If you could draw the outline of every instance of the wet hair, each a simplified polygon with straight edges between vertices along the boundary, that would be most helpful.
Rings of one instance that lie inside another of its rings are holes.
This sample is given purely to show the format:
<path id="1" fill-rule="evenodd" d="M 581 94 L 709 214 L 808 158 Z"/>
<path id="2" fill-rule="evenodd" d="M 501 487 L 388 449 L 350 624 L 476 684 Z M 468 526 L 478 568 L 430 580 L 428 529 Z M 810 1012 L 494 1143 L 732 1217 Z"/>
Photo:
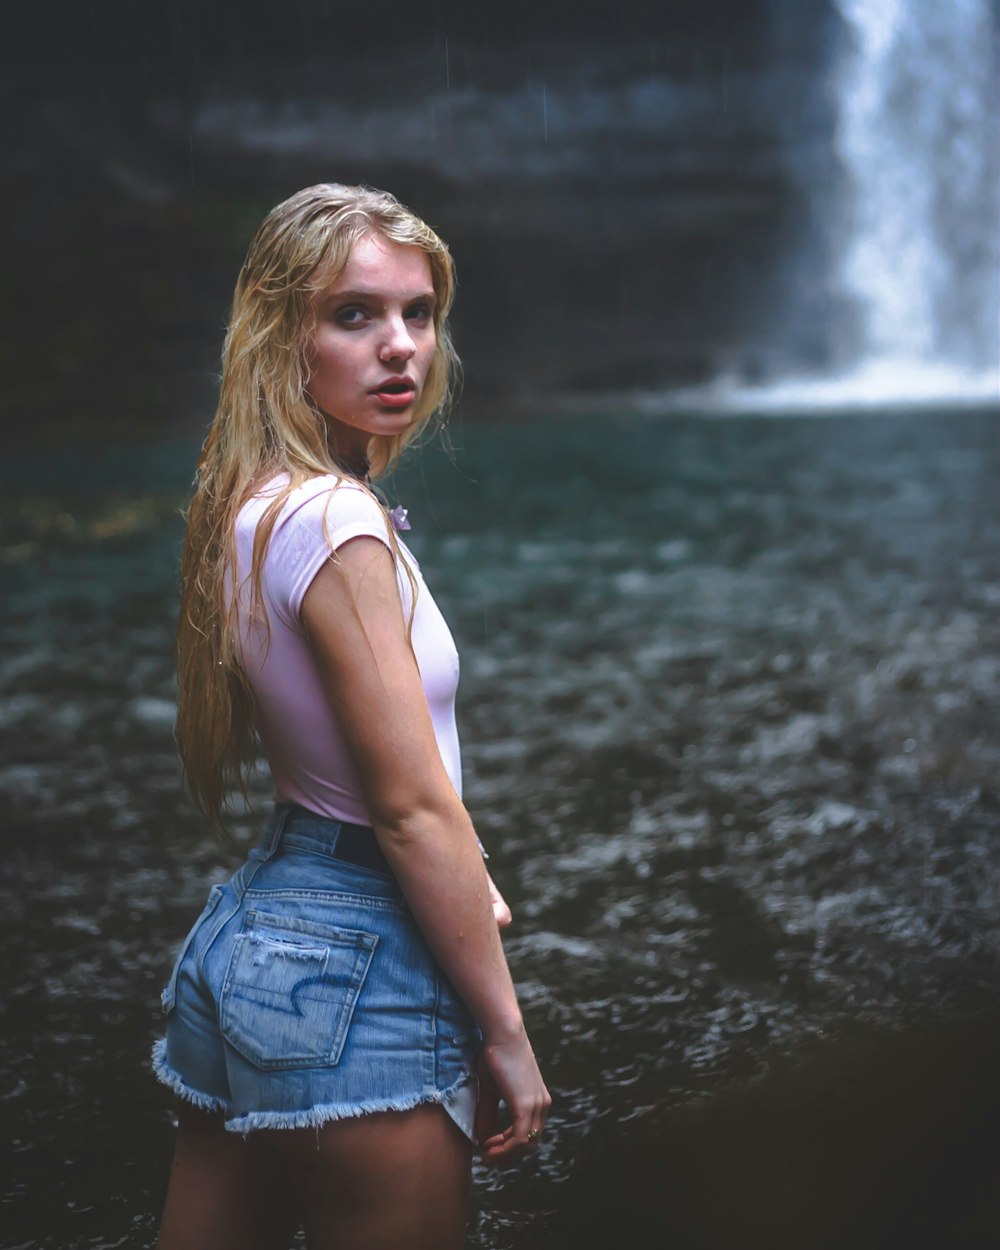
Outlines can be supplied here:
<path id="1" fill-rule="evenodd" d="M 185 776 L 196 803 L 218 824 L 231 787 L 245 791 L 245 774 L 257 758 L 252 696 L 235 653 L 233 633 L 236 605 L 235 521 L 240 508 L 257 490 L 281 474 L 286 479 L 257 526 L 250 577 L 251 603 L 261 606 L 261 570 L 272 530 L 288 494 L 311 477 L 352 471 L 338 461 L 329 444 L 327 419 L 307 393 L 310 349 L 316 326 L 317 296 L 339 278 L 357 242 L 372 235 L 426 252 L 436 299 L 433 313 L 436 348 L 411 424 L 400 435 L 373 435 L 367 451 L 371 477 L 376 480 L 393 469 L 405 447 L 445 419 L 460 373 L 447 322 L 455 288 L 454 266 L 448 248 L 429 226 L 389 193 L 362 186 L 322 184 L 302 190 L 273 208 L 254 235 L 237 281 L 224 347 L 218 407 L 198 463 L 182 559 L 182 596 L 177 638 L 179 692 L 176 734 Z"/>

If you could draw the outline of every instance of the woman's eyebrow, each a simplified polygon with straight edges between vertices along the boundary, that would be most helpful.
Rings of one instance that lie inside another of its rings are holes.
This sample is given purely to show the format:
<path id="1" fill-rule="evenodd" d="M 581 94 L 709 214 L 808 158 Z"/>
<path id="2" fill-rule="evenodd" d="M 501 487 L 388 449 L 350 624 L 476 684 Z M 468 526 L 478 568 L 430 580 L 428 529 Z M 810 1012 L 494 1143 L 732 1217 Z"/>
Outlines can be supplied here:
<path id="1" fill-rule="evenodd" d="M 354 289 L 327 293 L 325 299 L 329 301 L 349 301 L 354 300 L 383 302 L 385 298 L 385 293 L 381 291 L 372 289 Z M 432 304 L 436 302 L 436 296 L 432 288 L 405 297 L 401 302 L 408 304 L 418 301 L 425 301 Z"/>

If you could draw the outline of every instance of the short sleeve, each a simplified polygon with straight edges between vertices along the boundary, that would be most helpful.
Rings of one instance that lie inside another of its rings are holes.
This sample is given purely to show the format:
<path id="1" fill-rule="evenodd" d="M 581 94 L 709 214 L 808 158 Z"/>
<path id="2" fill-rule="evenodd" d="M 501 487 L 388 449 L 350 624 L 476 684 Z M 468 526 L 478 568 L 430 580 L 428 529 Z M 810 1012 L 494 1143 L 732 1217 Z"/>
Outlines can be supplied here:
<path id="1" fill-rule="evenodd" d="M 308 587 L 332 552 L 353 538 L 367 536 L 377 538 L 391 548 L 385 511 L 369 492 L 351 482 L 333 477 L 313 479 L 291 494 L 272 533 L 264 566 L 264 584 L 272 606 L 288 624 L 301 625 L 301 604 Z"/>

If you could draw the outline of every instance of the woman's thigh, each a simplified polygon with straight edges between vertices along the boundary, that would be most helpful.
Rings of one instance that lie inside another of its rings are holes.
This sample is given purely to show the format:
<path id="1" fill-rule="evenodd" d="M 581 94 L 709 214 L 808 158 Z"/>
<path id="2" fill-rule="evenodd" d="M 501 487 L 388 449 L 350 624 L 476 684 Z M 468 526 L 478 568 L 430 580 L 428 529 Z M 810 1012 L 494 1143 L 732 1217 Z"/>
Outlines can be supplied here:
<path id="1" fill-rule="evenodd" d="M 409 1111 L 376 1113 L 329 1122 L 320 1128 L 269 1132 L 268 1136 L 294 1167 L 309 1250 L 460 1250 L 464 1246 L 471 1172 L 471 1144 L 439 1104 L 423 1104 Z"/>
<path id="2" fill-rule="evenodd" d="M 200 1111 L 182 1102 L 178 1104 L 178 1130 L 157 1250 L 286 1250 L 302 1220 L 294 1163 L 261 1133 L 246 1137 L 226 1131 L 220 1114 Z"/>

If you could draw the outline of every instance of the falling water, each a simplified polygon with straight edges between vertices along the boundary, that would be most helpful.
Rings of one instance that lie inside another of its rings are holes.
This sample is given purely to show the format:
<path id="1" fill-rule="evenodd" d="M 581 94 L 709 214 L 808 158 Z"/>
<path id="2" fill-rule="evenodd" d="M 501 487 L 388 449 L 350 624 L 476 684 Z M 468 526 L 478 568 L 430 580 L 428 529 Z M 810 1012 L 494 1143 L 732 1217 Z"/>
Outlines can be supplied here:
<path id="1" fill-rule="evenodd" d="M 789 411 L 867 406 L 993 403 L 1000 393 L 996 330 L 1000 301 L 1000 247 L 998 241 L 1000 150 L 997 141 L 998 82 L 994 61 L 998 34 L 990 0 L 836 0 L 845 27 L 845 47 L 834 69 L 838 119 L 833 143 L 847 191 L 841 219 L 835 223 L 834 252 L 840 256 L 832 294 L 845 298 L 854 313 L 853 331 L 836 341 L 835 321 L 830 321 L 830 354 L 841 366 L 826 376 L 789 376 L 765 385 L 747 387 L 742 380 L 723 378 L 706 390 L 674 397 L 678 406 Z M 839 208 L 826 193 L 816 213 L 831 215 Z M 799 281 L 816 281 L 818 276 L 803 269 Z M 650 397 L 651 406 L 663 406 L 661 397 Z"/>
<path id="2" fill-rule="evenodd" d="M 997 161 L 994 52 L 995 33 L 989 0 L 953 0 L 945 6 L 928 0 L 838 0 L 852 44 L 841 68 L 837 150 L 850 182 L 851 218 L 843 254 L 841 278 L 844 290 L 856 303 L 861 321 L 862 356 L 857 377 L 911 399 L 996 392 L 997 231 Z"/>

